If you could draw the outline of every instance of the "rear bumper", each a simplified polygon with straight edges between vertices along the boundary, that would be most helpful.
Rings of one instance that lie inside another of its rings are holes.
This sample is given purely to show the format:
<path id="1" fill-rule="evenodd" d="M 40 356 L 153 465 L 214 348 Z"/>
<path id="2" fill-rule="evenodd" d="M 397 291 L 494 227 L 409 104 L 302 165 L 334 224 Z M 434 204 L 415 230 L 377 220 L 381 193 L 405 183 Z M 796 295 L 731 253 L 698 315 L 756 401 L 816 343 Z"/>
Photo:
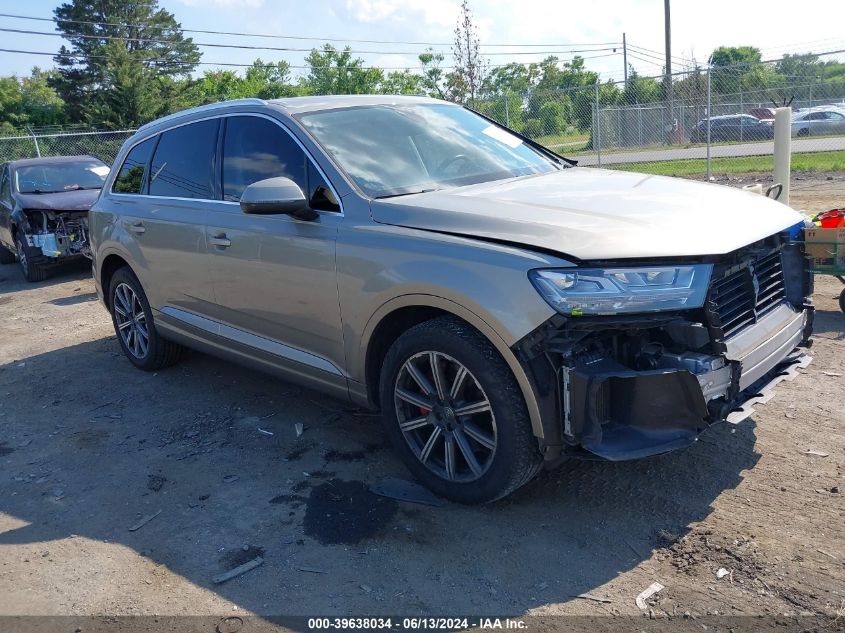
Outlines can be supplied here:
<path id="1" fill-rule="evenodd" d="M 608 358 L 562 367 L 560 372 L 564 436 L 570 440 L 569 452 L 585 450 L 597 457 L 613 461 L 645 457 L 689 446 L 710 424 L 720 421 L 736 422 L 750 415 L 754 403 L 765 401 L 772 397 L 772 389 L 782 380 L 795 378 L 797 367 L 805 366 L 811 360 L 806 354 L 793 351 L 807 336 L 812 307 L 799 311 L 784 302 L 752 326 L 725 341 L 726 352 L 720 356 L 691 353 L 665 355 L 658 360 L 658 367 L 642 371 L 631 370 Z"/>

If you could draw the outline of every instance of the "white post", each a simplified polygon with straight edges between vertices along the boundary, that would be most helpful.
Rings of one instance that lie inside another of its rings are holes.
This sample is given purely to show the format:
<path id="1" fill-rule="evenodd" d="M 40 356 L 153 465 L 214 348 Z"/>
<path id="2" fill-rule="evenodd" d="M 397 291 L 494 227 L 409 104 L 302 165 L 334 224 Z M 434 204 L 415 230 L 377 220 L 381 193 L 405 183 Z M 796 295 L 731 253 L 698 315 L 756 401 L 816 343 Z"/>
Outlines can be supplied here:
<path id="1" fill-rule="evenodd" d="M 601 114 L 600 109 L 600 86 L 597 78 L 595 86 L 595 103 L 596 113 L 594 130 L 594 148 L 597 152 L 597 161 L 598 167 L 602 167 L 601 150 L 601 127 L 600 118 Z"/>
<path id="2" fill-rule="evenodd" d="M 791 151 L 791 131 L 792 109 L 788 107 L 776 108 L 775 118 L 774 141 L 774 184 L 781 184 L 782 190 L 779 201 L 788 205 L 790 197 Z"/>

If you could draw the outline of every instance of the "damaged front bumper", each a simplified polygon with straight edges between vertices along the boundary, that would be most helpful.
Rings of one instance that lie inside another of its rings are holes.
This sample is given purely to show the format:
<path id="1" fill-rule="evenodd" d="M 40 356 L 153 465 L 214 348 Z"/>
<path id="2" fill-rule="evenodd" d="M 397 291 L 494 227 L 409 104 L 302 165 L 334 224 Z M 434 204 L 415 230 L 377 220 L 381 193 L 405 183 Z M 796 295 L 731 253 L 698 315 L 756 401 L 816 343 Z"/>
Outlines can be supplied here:
<path id="1" fill-rule="evenodd" d="M 518 344 L 517 351 L 534 385 L 545 422 L 541 443 L 548 461 L 567 455 L 617 460 L 635 459 L 690 446 L 707 427 L 719 421 L 737 422 L 751 414 L 753 404 L 768 401 L 776 384 L 795 377 L 797 368 L 808 365 L 810 357 L 795 348 L 809 344 L 814 309 L 808 299 L 812 289 L 812 277 L 804 271 L 803 253 L 785 246 L 760 245 L 757 252 L 740 253 L 717 268 L 717 278 L 703 310 L 671 315 L 645 315 L 629 318 L 613 317 L 575 318 L 556 317 Z M 747 284 L 750 296 L 747 320 L 735 328 L 736 316 Z M 719 305 L 719 289 L 731 288 L 726 308 Z M 767 280 L 775 275 L 781 280 L 773 292 L 768 292 Z M 771 261 L 782 262 L 773 274 Z"/>

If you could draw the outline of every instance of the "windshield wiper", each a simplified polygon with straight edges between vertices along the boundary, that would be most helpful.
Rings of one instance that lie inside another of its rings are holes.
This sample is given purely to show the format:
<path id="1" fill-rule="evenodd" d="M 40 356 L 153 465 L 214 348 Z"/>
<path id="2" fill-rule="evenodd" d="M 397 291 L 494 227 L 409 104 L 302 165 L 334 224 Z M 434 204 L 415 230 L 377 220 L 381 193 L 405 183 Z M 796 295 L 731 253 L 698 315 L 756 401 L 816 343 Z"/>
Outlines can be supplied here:
<path id="1" fill-rule="evenodd" d="M 393 194 L 388 194 L 379 196 L 375 196 L 374 199 L 383 199 L 413 195 L 437 191 L 440 189 L 434 188 L 429 189 L 425 189 Z"/>

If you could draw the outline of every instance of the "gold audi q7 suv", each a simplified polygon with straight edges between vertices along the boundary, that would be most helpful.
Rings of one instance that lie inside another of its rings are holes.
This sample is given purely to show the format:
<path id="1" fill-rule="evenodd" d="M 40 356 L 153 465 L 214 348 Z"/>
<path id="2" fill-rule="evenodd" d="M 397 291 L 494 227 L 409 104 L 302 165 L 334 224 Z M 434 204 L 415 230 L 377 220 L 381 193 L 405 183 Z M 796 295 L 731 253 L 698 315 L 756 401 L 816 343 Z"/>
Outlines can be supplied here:
<path id="1" fill-rule="evenodd" d="M 382 412 L 387 435 L 413 475 L 437 494 L 460 502 L 481 503 L 501 498 L 532 479 L 540 469 L 572 456 L 622 461 L 687 447 L 711 424 L 747 417 L 753 403 L 810 359 L 795 348 L 808 344 L 812 326 L 811 278 L 801 247 L 792 241 L 803 220 L 793 209 L 762 196 L 705 183 L 580 167 L 515 132 L 459 105 L 421 97 L 340 96 L 223 102 L 182 112 L 145 125 L 125 143 L 90 215 L 90 237 L 98 292 L 111 314 L 120 345 L 133 365 L 153 371 L 178 361 L 185 346 L 243 363 Z"/>

